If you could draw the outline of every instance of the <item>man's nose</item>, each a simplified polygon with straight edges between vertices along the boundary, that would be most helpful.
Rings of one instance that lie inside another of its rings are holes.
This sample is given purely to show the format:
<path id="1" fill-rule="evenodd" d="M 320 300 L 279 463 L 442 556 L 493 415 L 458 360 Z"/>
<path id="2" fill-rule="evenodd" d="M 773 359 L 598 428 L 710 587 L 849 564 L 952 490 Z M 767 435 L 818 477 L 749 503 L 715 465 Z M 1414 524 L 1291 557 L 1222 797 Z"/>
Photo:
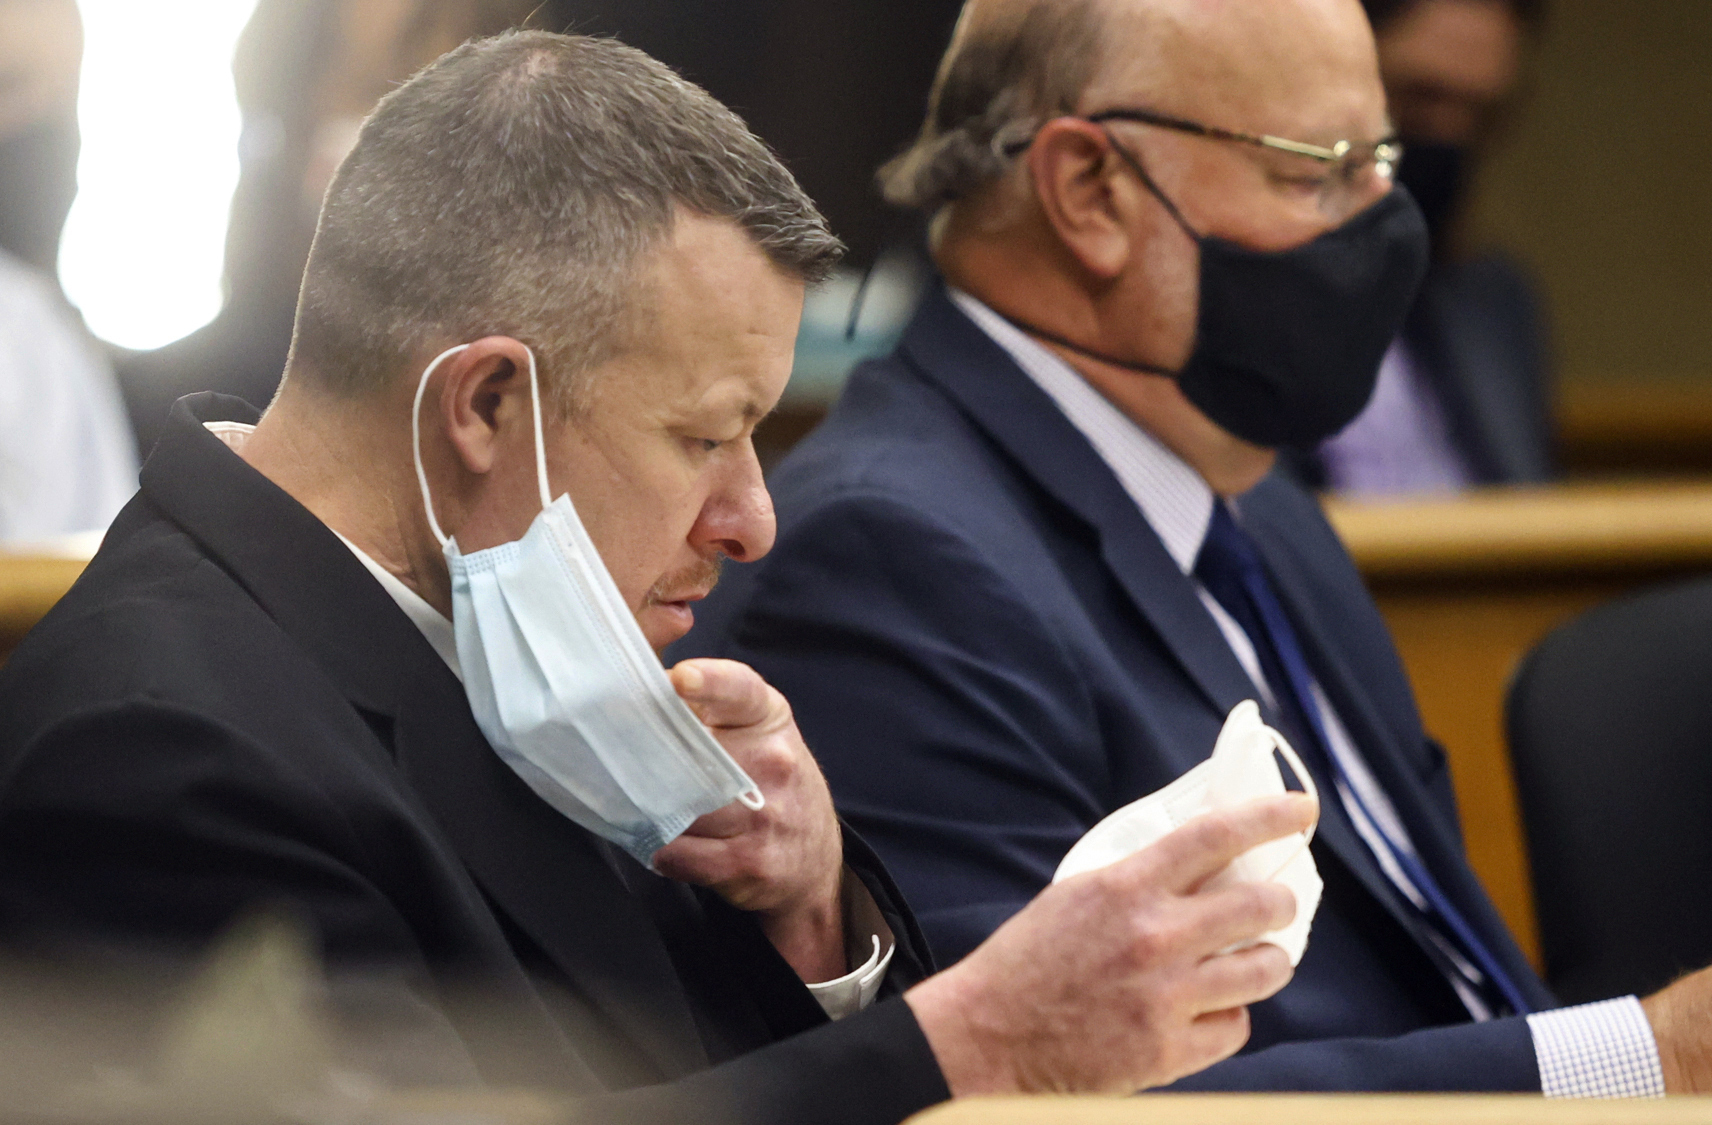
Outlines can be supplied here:
<path id="1" fill-rule="evenodd" d="M 751 453 L 742 467 L 725 486 L 711 495 L 692 533 L 692 542 L 699 547 L 716 550 L 737 562 L 754 561 L 771 550 L 776 537 L 776 520 L 770 495 L 765 486 L 759 464 Z"/>

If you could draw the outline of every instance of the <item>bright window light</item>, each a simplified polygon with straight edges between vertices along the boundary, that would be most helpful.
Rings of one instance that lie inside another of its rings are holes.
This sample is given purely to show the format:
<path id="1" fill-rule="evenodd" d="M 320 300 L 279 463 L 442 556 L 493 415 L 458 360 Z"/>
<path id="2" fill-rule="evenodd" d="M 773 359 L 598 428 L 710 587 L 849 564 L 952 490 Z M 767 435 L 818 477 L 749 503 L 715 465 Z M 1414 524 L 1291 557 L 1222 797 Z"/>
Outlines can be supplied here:
<path id="1" fill-rule="evenodd" d="M 82 148 L 78 169 L 78 193 L 66 225 L 60 259 L 61 282 L 96 334 L 115 345 L 142 350 L 156 348 L 183 337 L 210 321 L 221 310 L 224 245 L 232 196 L 237 182 L 240 117 L 230 68 L 236 43 L 256 0 L 78 0 L 86 30 L 79 108 Z"/>

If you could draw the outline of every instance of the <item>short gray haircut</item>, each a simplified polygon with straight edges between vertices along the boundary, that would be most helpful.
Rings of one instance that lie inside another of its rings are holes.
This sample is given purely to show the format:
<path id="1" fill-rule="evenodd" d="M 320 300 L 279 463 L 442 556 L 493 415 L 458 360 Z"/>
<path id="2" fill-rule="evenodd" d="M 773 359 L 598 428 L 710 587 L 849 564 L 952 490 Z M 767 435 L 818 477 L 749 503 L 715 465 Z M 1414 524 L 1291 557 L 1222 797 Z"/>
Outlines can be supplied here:
<path id="1" fill-rule="evenodd" d="M 829 275 L 843 250 L 817 209 L 776 156 L 726 107 L 646 54 L 612 40 L 526 31 L 465 43 L 381 99 L 328 189 L 303 282 L 288 371 L 337 394 L 357 396 L 383 389 L 428 348 L 497 334 L 514 337 L 535 349 L 546 389 L 562 409 L 576 405 L 578 376 L 622 351 L 636 299 L 640 257 L 669 237 L 679 209 L 736 222 L 777 267 L 811 284 Z"/>
<path id="2" fill-rule="evenodd" d="M 1098 73 L 1103 59 L 1102 37 L 1107 21 L 1102 0 L 1040 0 L 974 26 L 960 26 L 937 74 L 923 127 L 912 146 L 880 169 L 879 181 L 886 200 L 898 206 L 930 212 L 971 194 L 1003 175 L 1015 160 L 1009 146 L 1020 145 L 1050 118 L 1072 113 Z"/>

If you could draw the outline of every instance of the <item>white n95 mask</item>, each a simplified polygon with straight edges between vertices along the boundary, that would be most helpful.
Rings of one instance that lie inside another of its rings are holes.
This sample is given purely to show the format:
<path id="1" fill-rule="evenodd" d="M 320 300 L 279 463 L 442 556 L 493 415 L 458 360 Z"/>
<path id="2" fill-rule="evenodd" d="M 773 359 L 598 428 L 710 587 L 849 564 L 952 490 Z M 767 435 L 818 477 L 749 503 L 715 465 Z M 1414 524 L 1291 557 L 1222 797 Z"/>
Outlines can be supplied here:
<path id="1" fill-rule="evenodd" d="M 1273 750 L 1283 755 L 1308 793 L 1319 799 L 1313 778 L 1283 736 L 1263 722 L 1256 702 L 1246 700 L 1231 711 L 1210 757 L 1167 786 L 1120 809 L 1100 821 L 1071 848 L 1054 874 L 1053 883 L 1114 863 L 1146 847 L 1203 813 L 1287 792 Z M 1300 962 L 1323 888 L 1309 847 L 1313 826 L 1306 831 L 1264 843 L 1238 857 L 1205 885 L 1213 888 L 1244 882 L 1278 882 L 1295 894 L 1297 910 L 1293 922 L 1258 939 L 1283 948 L 1293 966 Z"/>
<path id="2" fill-rule="evenodd" d="M 414 399 L 412 426 L 415 466 L 430 527 L 443 549 L 450 572 L 454 631 L 464 687 L 477 724 L 498 755 L 545 801 L 580 826 L 616 844 L 644 865 L 697 818 L 737 800 L 757 810 L 765 801 L 758 787 L 679 698 L 592 543 L 568 495 L 550 499 L 545 462 L 540 397 L 534 354 L 528 355 L 536 463 L 542 508 L 523 538 L 465 556 L 438 525 L 421 456 L 419 417 L 423 395 L 435 369 L 466 345 L 443 352 L 425 369 Z"/>

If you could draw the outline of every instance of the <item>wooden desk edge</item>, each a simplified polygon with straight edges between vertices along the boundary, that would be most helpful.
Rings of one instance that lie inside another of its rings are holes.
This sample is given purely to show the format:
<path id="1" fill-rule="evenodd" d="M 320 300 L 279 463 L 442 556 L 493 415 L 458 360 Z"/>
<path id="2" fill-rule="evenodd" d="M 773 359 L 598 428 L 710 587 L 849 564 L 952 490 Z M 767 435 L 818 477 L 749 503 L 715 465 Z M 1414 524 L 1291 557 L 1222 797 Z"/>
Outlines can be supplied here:
<path id="1" fill-rule="evenodd" d="M 1712 1122 L 1712 1098 L 1612 1101 L 1549 1100 L 1537 1095 L 1397 1095 L 1191 1094 L 1187 1095 L 1146 1095 L 1135 1098 L 1058 1097 L 970 1099 L 941 1105 L 910 1119 L 909 1125 L 1269 1125 L 1550 1125 L 1702 1125 Z"/>
<path id="2" fill-rule="evenodd" d="M 1481 578 L 1508 579 L 1531 576 L 1679 570 L 1712 565 L 1712 483 L 1670 483 L 1480 490 L 1462 497 L 1374 501 L 1326 500 L 1325 512 L 1363 573 L 1369 579 Z"/>

